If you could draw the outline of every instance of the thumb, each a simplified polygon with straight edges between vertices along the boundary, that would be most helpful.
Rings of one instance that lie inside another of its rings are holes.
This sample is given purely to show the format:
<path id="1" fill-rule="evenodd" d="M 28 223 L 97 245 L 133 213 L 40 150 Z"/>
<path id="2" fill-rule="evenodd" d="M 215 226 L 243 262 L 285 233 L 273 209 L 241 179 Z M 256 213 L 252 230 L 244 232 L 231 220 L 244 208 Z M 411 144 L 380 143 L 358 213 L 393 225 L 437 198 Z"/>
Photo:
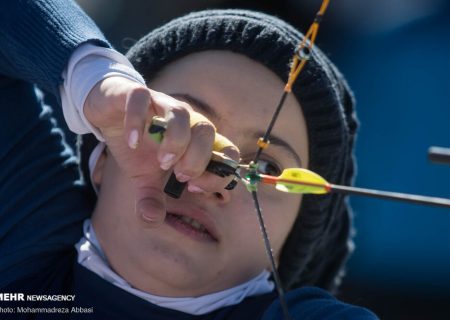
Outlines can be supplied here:
<path id="1" fill-rule="evenodd" d="M 139 218 L 150 227 L 157 227 L 163 223 L 166 215 L 166 197 L 161 187 L 156 187 L 164 184 L 164 180 L 159 183 L 155 183 L 155 176 L 143 175 L 138 177 L 134 177 L 135 190 L 136 194 L 135 199 L 135 211 Z"/>

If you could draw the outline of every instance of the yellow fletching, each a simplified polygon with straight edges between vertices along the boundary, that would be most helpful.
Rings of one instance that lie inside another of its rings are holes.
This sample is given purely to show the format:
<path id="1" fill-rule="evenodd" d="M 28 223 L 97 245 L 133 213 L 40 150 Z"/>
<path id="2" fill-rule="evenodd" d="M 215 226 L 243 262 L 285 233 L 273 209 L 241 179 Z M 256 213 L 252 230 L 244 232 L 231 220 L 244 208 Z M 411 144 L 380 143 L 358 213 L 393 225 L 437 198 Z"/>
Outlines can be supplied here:
<path id="1" fill-rule="evenodd" d="M 316 173 L 306 169 L 300 168 L 289 168 L 284 170 L 277 180 L 276 189 L 280 191 L 292 193 L 315 194 L 325 194 L 329 192 L 329 184 L 326 180 Z"/>

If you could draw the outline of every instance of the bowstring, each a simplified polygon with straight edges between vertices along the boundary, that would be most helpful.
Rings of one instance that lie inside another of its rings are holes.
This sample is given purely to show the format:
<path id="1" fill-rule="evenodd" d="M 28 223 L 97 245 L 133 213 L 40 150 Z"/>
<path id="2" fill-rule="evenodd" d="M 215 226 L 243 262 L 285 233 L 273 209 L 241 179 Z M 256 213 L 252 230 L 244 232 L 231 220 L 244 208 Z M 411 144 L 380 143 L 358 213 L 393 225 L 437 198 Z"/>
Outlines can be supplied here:
<path id="1" fill-rule="evenodd" d="M 318 32 L 320 23 L 327 8 L 330 0 L 323 0 L 320 8 L 316 15 L 314 20 L 303 39 L 295 51 L 287 82 L 284 88 L 283 93 L 275 110 L 268 126 L 262 138 L 257 141 L 258 149 L 252 162 L 257 163 L 262 152 L 270 144 L 269 137 L 280 112 L 284 105 L 287 95 L 292 91 L 292 87 L 310 57 Z"/>
<path id="2" fill-rule="evenodd" d="M 266 253 L 269 259 L 275 284 L 278 294 L 281 306 L 284 316 L 285 320 L 290 320 L 292 319 L 289 313 L 286 301 L 284 295 L 284 291 L 282 287 L 281 280 L 279 274 L 276 270 L 276 264 L 267 231 L 262 214 L 262 211 L 258 199 L 256 190 L 251 192 L 257 214 L 259 224 L 261 232 L 263 235 L 263 237 Z"/>
<path id="3" fill-rule="evenodd" d="M 263 136 L 257 142 L 258 148 L 254 158 L 250 165 L 250 171 L 248 175 L 249 181 L 245 182 L 247 189 L 251 192 L 257 215 L 261 233 L 263 238 L 265 249 L 271 265 L 272 272 L 285 320 L 290 320 L 292 319 L 289 313 L 279 273 L 276 267 L 276 263 L 273 254 L 272 248 L 262 213 L 262 210 L 258 200 L 256 183 L 259 181 L 255 178 L 257 175 L 258 162 L 262 152 L 270 144 L 269 137 L 279 115 L 283 107 L 288 94 L 292 91 L 292 86 L 303 69 L 306 63 L 309 59 L 318 33 L 320 23 L 325 12 L 329 4 L 329 0 L 323 0 L 319 10 L 316 14 L 315 18 L 308 31 L 297 48 L 294 55 L 288 79 L 278 104 L 273 114 L 269 124 Z M 239 177 L 241 181 L 246 180 Z"/>

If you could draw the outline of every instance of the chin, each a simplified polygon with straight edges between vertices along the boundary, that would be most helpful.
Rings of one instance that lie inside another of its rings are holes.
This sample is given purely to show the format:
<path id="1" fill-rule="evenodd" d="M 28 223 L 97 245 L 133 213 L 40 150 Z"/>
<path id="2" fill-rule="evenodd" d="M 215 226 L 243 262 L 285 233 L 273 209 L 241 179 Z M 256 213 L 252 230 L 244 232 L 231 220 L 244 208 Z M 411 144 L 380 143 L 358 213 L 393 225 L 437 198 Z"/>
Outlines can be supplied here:
<path id="1" fill-rule="evenodd" d="M 220 278 L 221 270 L 215 270 L 215 264 L 211 264 L 211 261 L 216 261 L 210 256 L 200 256 L 193 254 L 194 251 L 189 247 L 181 247 L 180 244 L 173 241 L 166 241 L 152 237 L 151 244 L 135 252 L 135 258 L 128 261 L 128 270 L 134 270 L 122 275 L 130 284 L 139 289 L 156 295 L 177 297 L 186 296 L 197 296 L 223 289 L 224 285 L 216 283 Z M 141 252 L 145 252 L 144 256 Z"/>

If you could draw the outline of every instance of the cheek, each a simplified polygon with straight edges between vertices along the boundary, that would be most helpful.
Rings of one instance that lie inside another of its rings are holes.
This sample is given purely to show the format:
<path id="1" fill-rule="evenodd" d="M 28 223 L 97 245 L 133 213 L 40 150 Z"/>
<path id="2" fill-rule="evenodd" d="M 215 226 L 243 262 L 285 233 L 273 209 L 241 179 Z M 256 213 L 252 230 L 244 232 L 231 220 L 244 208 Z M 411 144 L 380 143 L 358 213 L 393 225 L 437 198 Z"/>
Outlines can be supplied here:
<path id="1" fill-rule="evenodd" d="M 293 224 L 297 217 L 301 202 L 301 196 L 297 195 L 287 194 L 282 192 L 272 193 L 266 195 L 261 201 L 261 206 L 263 210 L 264 219 L 270 236 L 272 247 L 276 254 L 278 254 L 292 228 Z"/>
<path id="2" fill-rule="evenodd" d="M 301 196 L 283 193 L 261 186 L 258 191 L 258 197 L 262 211 L 263 218 L 271 241 L 272 248 L 277 255 L 282 247 L 286 238 L 290 231 L 298 213 L 301 201 Z M 262 236 L 256 212 L 251 194 L 244 189 L 239 189 L 239 193 L 233 198 L 232 210 L 233 212 L 232 229 L 242 234 L 238 238 L 245 243 L 255 243 L 260 250 L 264 250 L 261 240 Z"/>
<path id="3" fill-rule="evenodd" d="M 233 241 L 238 241 L 241 243 L 249 243 L 260 242 L 260 230 L 254 204 L 250 193 L 243 187 L 237 189 L 230 204 L 227 209 L 228 221 L 228 230 L 231 230 Z"/>
<path id="4" fill-rule="evenodd" d="M 104 194 L 111 208 L 116 208 L 121 210 L 112 210 L 118 212 L 122 214 L 129 213 L 132 209 L 134 212 L 134 198 L 135 200 L 134 186 L 131 180 L 125 176 L 121 169 L 117 165 L 114 161 L 111 164 L 107 165 L 105 169 L 103 182 L 101 188 L 102 197 Z"/>
<path id="5" fill-rule="evenodd" d="M 258 222 L 254 219 L 256 219 L 255 207 L 250 193 L 242 185 L 242 188 L 237 188 L 236 192 L 233 195 L 232 200 L 230 204 L 230 208 L 233 212 L 232 217 L 233 215 L 233 220 L 237 220 L 241 223 L 249 224 L 247 223 Z"/>

